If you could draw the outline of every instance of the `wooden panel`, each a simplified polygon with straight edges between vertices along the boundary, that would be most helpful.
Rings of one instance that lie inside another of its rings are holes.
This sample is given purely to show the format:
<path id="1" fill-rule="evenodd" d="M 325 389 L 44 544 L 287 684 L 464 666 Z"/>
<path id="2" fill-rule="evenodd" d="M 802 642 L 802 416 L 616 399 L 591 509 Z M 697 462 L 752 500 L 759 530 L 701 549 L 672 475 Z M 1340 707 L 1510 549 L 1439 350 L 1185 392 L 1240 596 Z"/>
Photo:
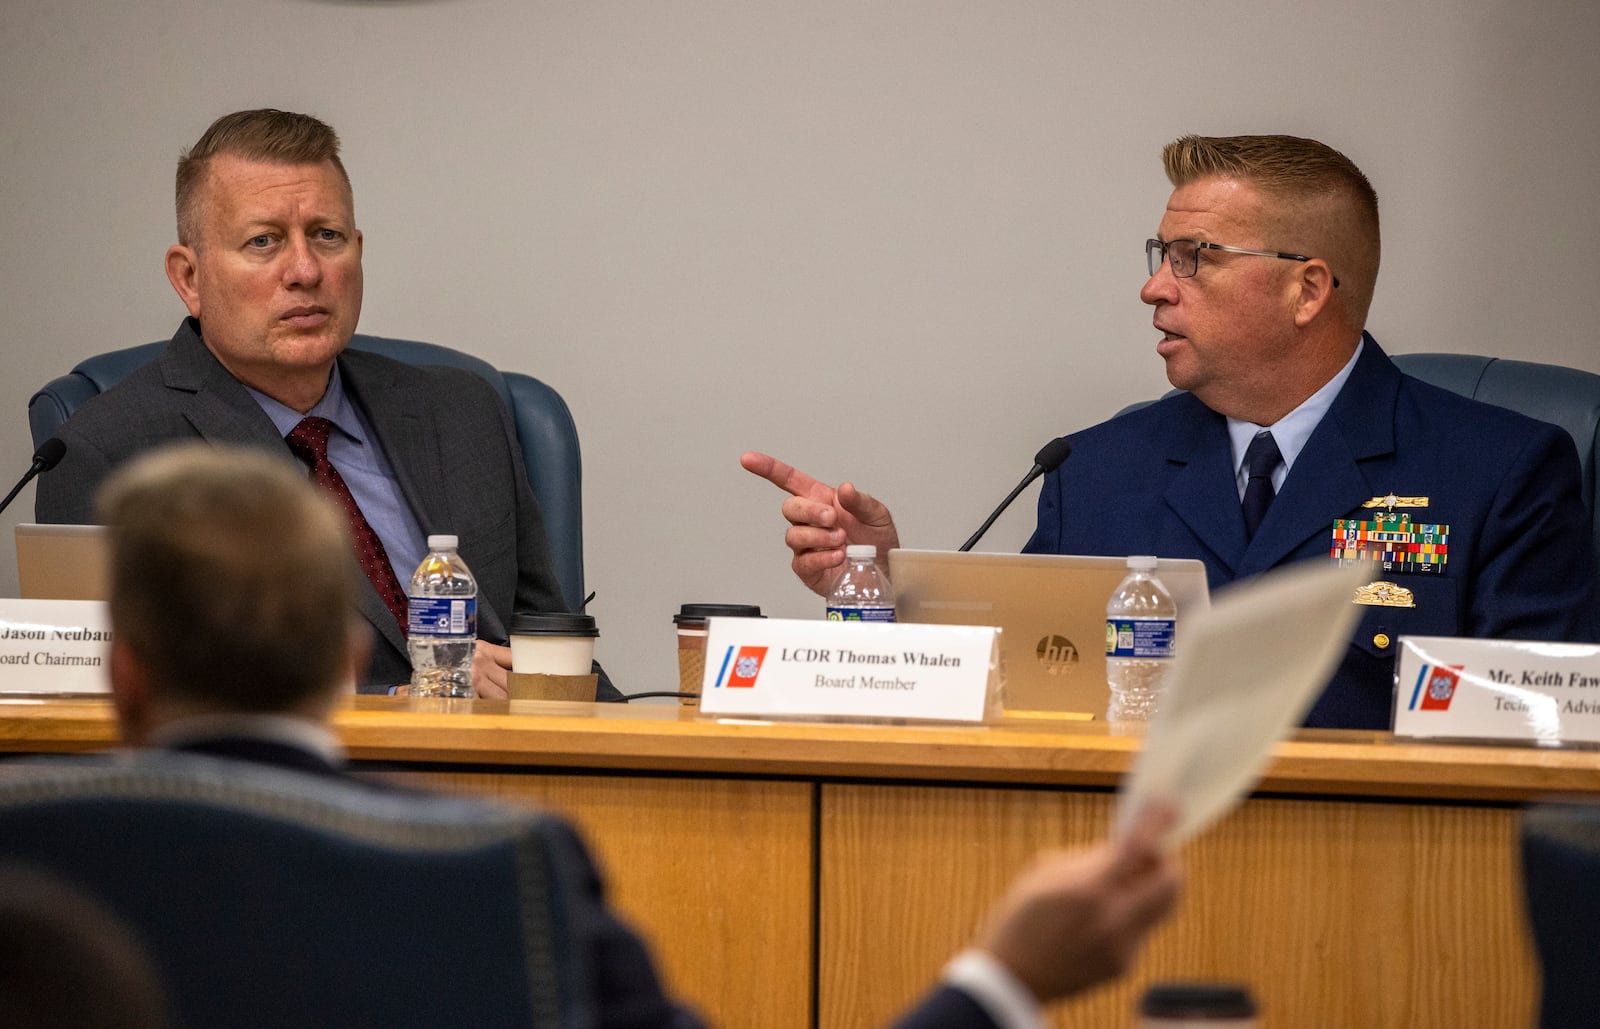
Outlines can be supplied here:
<path id="1" fill-rule="evenodd" d="M 1263 1006 L 1264 1024 L 1283 1026 L 1529 1025 L 1535 999 L 1536 969 L 1524 933 L 1514 857 L 1514 811 L 1449 806 L 1255 799 L 1185 850 L 1186 890 L 1177 915 L 1157 933 L 1130 978 L 1057 1008 L 1057 1026 L 1130 1026 L 1137 995 L 1150 980 L 1182 978 L 1232 979 L 1249 983 Z M 820 1025 L 880 1025 L 927 987 L 945 960 L 968 943 L 986 908 L 1040 849 L 1081 845 L 1104 837 L 1114 800 L 1107 794 L 831 784 L 823 788 Z"/>
<path id="2" fill-rule="evenodd" d="M 578 824 L 602 866 L 614 905 L 648 939 L 670 994 L 699 1009 L 713 1024 L 761 1029 L 798 1029 L 810 1025 L 811 976 L 812 786 L 806 783 L 427 771 L 381 772 L 379 777 L 415 787 L 472 794 L 557 810 Z"/>

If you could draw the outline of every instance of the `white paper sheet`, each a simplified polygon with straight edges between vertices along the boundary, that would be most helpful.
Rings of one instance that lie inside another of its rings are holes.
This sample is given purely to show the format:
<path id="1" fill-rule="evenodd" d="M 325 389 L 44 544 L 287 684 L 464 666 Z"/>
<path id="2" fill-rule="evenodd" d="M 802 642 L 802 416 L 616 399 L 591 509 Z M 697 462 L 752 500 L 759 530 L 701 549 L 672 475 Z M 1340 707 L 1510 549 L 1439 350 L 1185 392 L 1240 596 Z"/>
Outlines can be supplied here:
<path id="1" fill-rule="evenodd" d="M 1340 660 L 1362 608 L 1351 601 L 1363 577 L 1360 569 L 1307 561 L 1218 592 L 1210 610 L 1180 624 L 1172 663 L 1158 708 L 1132 772 L 1123 780 L 1118 818 L 1119 830 L 1148 799 L 1161 798 L 1174 802 L 1180 814 L 1166 842 L 1175 847 L 1227 813 L 1255 785 L 1275 743 L 1297 727 Z"/>

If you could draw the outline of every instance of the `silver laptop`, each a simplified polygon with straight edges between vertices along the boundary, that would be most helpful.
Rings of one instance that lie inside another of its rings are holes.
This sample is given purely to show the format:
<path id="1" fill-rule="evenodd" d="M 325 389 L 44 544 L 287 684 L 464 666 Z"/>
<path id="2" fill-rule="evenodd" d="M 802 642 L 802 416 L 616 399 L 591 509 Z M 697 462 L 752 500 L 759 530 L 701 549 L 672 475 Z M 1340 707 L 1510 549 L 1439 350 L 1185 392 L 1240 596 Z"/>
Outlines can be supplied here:
<path id="1" fill-rule="evenodd" d="M 105 527 L 94 525 L 65 525 L 24 523 L 16 526 L 15 535 L 20 596 L 26 599 L 106 600 L 109 596 L 109 539 Z"/>
<path id="2" fill-rule="evenodd" d="M 1083 712 L 1102 719 L 1108 704 L 1104 649 L 1106 603 L 1127 571 L 1125 558 L 1063 555 L 1028 555 L 901 550 L 889 553 L 889 570 L 896 597 L 897 621 L 911 623 L 994 625 L 1001 628 L 1001 661 L 1005 684 L 1004 705 L 1007 709 Z M 1184 616 L 1210 606 L 1204 563 L 1191 559 L 1160 559 L 1155 573 L 1175 599 L 1180 625 Z"/>

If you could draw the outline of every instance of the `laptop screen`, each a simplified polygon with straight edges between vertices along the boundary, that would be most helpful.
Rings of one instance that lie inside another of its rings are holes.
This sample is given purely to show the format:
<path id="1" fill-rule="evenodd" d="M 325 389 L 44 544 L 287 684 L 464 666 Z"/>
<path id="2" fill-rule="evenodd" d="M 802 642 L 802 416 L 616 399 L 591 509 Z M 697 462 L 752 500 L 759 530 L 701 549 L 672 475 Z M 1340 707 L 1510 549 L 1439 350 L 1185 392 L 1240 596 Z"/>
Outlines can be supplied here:
<path id="1" fill-rule="evenodd" d="M 890 576 L 896 595 L 897 619 L 902 622 L 989 625 L 1001 627 L 1001 669 L 1005 682 L 1004 705 L 1008 709 L 1080 712 L 1103 718 L 1108 700 L 1104 651 L 1106 606 L 1112 592 L 1127 573 L 1125 557 L 972 553 L 894 549 L 889 553 Z M 1183 616 L 1210 606 L 1204 563 L 1190 559 L 1161 559 L 1155 573 L 1177 603 L 1180 639 Z"/>
<path id="2" fill-rule="evenodd" d="M 16 526 L 15 535 L 20 596 L 25 599 L 104 600 L 109 599 L 109 540 L 106 527 L 94 525 L 61 525 L 24 523 Z"/>

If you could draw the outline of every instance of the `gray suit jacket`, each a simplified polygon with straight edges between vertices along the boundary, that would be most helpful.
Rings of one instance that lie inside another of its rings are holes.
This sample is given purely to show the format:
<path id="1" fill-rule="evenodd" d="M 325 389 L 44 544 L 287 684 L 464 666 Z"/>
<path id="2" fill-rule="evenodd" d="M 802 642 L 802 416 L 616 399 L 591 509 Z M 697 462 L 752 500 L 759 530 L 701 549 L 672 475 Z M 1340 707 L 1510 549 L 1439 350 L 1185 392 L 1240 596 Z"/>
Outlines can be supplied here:
<path id="1" fill-rule="evenodd" d="M 338 358 L 345 387 L 364 412 L 424 533 L 453 533 L 460 538 L 460 554 L 478 579 L 479 636 L 503 644 L 512 611 L 561 611 L 567 609 L 549 561 L 547 540 L 508 415 L 491 386 L 471 372 L 451 368 L 409 365 L 372 354 L 348 350 Z M 140 453 L 166 443 L 189 439 L 266 449 L 301 467 L 263 410 L 202 343 L 196 320 L 186 318 L 162 355 L 112 389 L 84 404 L 57 433 L 68 448 L 59 466 L 39 478 L 35 515 L 41 523 L 94 523 L 93 498 L 111 470 Z M 362 581 L 359 607 L 374 631 L 373 658 L 360 684 L 363 692 L 379 692 L 410 679 L 410 664 L 399 628 L 370 585 Z"/>

